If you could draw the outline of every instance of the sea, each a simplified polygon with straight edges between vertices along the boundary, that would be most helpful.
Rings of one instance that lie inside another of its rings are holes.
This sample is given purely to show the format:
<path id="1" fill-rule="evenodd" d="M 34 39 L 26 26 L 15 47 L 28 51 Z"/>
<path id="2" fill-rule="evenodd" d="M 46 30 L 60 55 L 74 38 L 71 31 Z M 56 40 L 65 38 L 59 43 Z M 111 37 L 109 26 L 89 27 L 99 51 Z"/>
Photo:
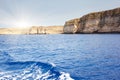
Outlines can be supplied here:
<path id="1" fill-rule="evenodd" d="M 45 35 L 0 35 L 0 80 L 120 80 L 120 34 L 53 34 L 51 35 L 47 34 Z"/>

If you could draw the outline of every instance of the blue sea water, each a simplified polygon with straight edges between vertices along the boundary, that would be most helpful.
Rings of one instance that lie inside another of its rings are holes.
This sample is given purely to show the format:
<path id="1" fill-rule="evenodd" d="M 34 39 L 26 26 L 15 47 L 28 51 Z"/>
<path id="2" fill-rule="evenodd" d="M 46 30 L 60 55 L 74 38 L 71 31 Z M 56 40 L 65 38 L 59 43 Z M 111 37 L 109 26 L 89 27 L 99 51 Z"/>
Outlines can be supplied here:
<path id="1" fill-rule="evenodd" d="M 55 35 L 0 35 L 0 80 L 74 80 L 120 80 L 120 35 L 118 34 L 67 34 L 69 35 L 62 34 L 59 34 Z"/>

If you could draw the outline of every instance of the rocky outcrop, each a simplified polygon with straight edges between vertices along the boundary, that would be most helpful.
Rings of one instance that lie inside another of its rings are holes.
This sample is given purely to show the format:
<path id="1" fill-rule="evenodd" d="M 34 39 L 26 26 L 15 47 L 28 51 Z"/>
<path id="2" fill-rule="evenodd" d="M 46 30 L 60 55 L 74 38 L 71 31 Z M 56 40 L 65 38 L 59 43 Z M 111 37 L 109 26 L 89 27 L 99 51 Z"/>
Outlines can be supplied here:
<path id="1" fill-rule="evenodd" d="M 109 10 L 100 12 L 91 13 L 84 16 L 80 18 L 75 19 L 67 21 L 64 26 L 64 33 L 120 33 L 120 8 L 116 8 L 116 9 Z"/>
<path id="2" fill-rule="evenodd" d="M 0 34 L 59 34 L 63 33 L 63 26 L 31 26 L 33 27 L 21 28 L 0 28 Z"/>
<path id="3" fill-rule="evenodd" d="M 29 33 L 27 34 L 59 34 L 63 33 L 63 26 L 45 26 L 47 27 L 43 26 L 34 26 L 29 29 Z"/>

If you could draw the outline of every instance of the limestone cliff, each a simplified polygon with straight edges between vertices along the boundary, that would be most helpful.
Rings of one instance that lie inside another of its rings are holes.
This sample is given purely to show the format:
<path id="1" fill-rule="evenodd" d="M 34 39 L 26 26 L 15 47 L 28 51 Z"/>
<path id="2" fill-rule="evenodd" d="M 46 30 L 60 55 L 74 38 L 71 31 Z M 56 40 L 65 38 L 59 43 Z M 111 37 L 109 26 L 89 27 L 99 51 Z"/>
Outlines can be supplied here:
<path id="1" fill-rule="evenodd" d="M 116 9 L 109 10 L 98 12 L 88 14 L 83 16 L 83 17 L 67 21 L 64 26 L 64 33 L 120 33 L 120 8 L 116 8 Z"/>
<path id="2" fill-rule="evenodd" d="M 31 26 L 33 27 L 21 28 L 12 28 L 14 27 L 10 28 L 0 28 L 0 34 L 58 34 L 63 33 L 63 26 Z"/>
<path id="3" fill-rule="evenodd" d="M 27 34 L 29 32 L 29 28 L 16 28 L 12 27 L 10 28 L 0 28 L 0 34 Z"/>
<path id="4" fill-rule="evenodd" d="M 34 26 L 29 29 L 29 33 L 27 34 L 59 34 L 63 33 L 63 26 Z"/>

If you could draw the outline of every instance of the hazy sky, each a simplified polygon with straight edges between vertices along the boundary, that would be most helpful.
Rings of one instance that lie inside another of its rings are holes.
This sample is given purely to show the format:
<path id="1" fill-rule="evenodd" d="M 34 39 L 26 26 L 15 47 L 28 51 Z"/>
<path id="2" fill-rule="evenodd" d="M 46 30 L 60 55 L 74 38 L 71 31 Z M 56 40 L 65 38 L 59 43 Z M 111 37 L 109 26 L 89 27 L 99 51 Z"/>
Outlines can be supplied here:
<path id="1" fill-rule="evenodd" d="M 120 0 L 0 0 L 0 27 L 10 27 L 17 26 L 21 24 L 26 25 L 59 25 L 64 25 L 65 21 L 70 20 L 68 19 L 78 18 L 88 13 L 93 12 L 104 10 L 112 9 L 115 8 L 120 7 Z"/>

